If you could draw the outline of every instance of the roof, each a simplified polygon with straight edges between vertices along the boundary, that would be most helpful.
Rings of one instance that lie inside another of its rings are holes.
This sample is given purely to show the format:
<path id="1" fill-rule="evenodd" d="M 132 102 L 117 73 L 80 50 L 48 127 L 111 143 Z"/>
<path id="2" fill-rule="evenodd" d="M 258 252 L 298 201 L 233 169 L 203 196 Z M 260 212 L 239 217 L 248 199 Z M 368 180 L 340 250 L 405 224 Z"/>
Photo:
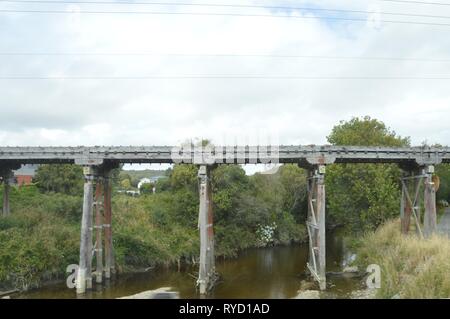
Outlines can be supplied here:
<path id="1" fill-rule="evenodd" d="M 20 176 L 18 175 L 25 176 L 33 176 L 34 178 L 37 169 L 39 165 L 33 164 L 24 164 L 20 169 L 12 171 L 14 172 L 14 176 Z"/>

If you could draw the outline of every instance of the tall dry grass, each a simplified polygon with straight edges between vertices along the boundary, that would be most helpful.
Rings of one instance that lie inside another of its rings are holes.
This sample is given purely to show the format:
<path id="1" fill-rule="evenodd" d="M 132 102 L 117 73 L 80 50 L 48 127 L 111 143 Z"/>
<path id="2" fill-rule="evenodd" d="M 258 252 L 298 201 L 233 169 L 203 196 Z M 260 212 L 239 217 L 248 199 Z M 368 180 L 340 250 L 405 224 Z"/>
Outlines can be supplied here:
<path id="1" fill-rule="evenodd" d="M 387 223 L 374 232 L 366 234 L 358 245 L 358 261 L 359 265 L 378 264 L 381 268 L 382 285 L 378 292 L 377 297 L 382 298 L 398 297 L 403 298 L 450 298 L 450 240 L 446 237 L 436 235 L 429 239 L 421 239 L 414 235 L 405 236 L 400 233 L 400 221 L 396 220 Z"/>

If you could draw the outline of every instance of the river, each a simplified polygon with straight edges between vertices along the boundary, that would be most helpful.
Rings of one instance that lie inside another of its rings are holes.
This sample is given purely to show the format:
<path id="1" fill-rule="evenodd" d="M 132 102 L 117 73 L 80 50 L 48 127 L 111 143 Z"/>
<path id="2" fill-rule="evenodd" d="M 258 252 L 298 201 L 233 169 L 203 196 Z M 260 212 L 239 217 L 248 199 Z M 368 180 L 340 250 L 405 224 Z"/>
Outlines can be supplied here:
<path id="1" fill-rule="evenodd" d="M 308 256 L 308 244 L 250 249 L 242 252 L 238 257 L 233 259 L 217 260 L 216 267 L 222 278 L 209 298 L 292 298 L 296 296 L 302 280 L 309 279 L 305 274 L 306 263 Z M 96 287 L 81 298 L 115 298 L 135 294 L 143 291 L 156 289 L 162 287 L 172 287 L 174 291 L 178 291 L 181 298 L 200 298 L 195 288 L 195 277 L 196 267 L 190 267 L 180 271 L 163 269 L 131 274 L 123 274 L 111 282 Z M 327 237 L 327 272 L 340 272 L 351 255 L 350 251 L 346 247 L 343 239 L 339 232 L 328 232 Z M 361 289 L 361 280 L 328 274 L 328 287 L 325 298 L 348 298 L 350 293 L 355 290 Z M 16 295 L 15 298 L 77 298 L 75 291 L 66 287 L 65 283 L 57 283 Z"/>

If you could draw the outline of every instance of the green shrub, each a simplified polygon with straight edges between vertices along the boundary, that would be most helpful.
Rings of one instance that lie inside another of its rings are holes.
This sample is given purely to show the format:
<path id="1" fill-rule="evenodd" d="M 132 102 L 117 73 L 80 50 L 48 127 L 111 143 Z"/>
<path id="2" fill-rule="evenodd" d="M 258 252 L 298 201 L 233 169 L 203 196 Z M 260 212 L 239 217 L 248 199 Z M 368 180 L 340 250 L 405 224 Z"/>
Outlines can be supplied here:
<path id="1" fill-rule="evenodd" d="M 25 289 L 38 286 L 42 281 L 61 277 L 64 273 L 66 266 L 71 263 L 76 263 L 79 249 L 79 232 L 76 227 L 72 227 L 59 217 L 47 212 L 45 216 L 40 212 L 33 212 L 29 211 L 24 214 L 18 213 L 14 216 L 4 218 L 12 227 L 0 229 L 0 282 L 5 286 L 10 286 Z M 25 224 L 24 220 L 29 220 Z"/>

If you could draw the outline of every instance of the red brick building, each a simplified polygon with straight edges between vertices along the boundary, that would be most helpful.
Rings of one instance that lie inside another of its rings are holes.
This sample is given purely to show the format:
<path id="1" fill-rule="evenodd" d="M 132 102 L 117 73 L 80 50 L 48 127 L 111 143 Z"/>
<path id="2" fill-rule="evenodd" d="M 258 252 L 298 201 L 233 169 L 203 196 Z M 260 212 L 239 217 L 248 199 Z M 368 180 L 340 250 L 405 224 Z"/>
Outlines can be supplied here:
<path id="1" fill-rule="evenodd" d="M 18 186 L 29 185 L 31 184 L 35 175 L 36 170 L 38 166 L 36 165 L 27 164 L 22 166 L 20 169 L 14 171 L 14 178 L 15 182 Z"/>

